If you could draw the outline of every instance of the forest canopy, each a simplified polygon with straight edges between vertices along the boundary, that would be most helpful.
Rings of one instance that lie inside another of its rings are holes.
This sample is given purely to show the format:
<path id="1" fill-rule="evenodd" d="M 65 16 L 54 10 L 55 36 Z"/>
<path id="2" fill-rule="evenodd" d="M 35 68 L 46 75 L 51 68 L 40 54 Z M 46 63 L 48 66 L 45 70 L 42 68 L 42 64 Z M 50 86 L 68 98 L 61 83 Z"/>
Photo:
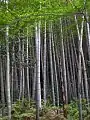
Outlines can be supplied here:
<path id="1" fill-rule="evenodd" d="M 0 0 L 0 120 L 28 120 L 26 119 L 35 120 L 58 120 L 62 118 L 70 120 L 71 118 L 75 120 L 88 120 L 87 117 L 90 120 L 90 58 L 90 0 Z"/>
<path id="2" fill-rule="evenodd" d="M 54 16 L 53 17 L 59 16 L 58 17 L 65 15 L 70 15 L 78 13 L 80 14 L 84 13 L 86 6 L 88 10 L 89 9 L 90 3 L 90 1 L 88 0 L 85 2 L 82 1 L 84 0 L 13 0 L 9 1 L 7 0 L 7 2 L 6 3 L 2 0 L 1 0 L 0 5 L 1 6 L 0 9 L 0 22 L 1 26 L 3 24 L 11 24 L 18 19 L 19 20 L 25 19 L 27 21 L 33 21 L 33 20 L 35 21 L 42 18 L 40 18 L 41 15 L 43 20 L 43 18 L 50 19 L 49 15 L 50 16 Z M 7 9 L 7 5 L 5 4 L 8 4 L 8 8 Z"/>

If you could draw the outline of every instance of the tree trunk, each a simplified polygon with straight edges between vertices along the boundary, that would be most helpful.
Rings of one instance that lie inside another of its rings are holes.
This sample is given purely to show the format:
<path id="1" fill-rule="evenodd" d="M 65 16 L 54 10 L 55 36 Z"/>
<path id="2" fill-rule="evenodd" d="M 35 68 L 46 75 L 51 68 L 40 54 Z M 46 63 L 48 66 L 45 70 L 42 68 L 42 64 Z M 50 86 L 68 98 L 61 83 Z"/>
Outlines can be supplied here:
<path id="1" fill-rule="evenodd" d="M 84 74 L 85 86 L 85 92 L 86 96 L 85 94 L 87 102 L 89 108 L 89 101 L 88 88 L 88 82 L 87 75 L 85 62 L 84 57 L 83 51 L 82 50 L 81 54 L 83 66 Z"/>
<path id="2" fill-rule="evenodd" d="M 19 89 L 20 87 L 19 96 L 19 101 L 21 99 L 22 95 L 22 83 L 23 85 L 22 80 L 22 67 L 21 54 L 21 41 L 19 37 Z"/>
<path id="3" fill-rule="evenodd" d="M 37 24 L 36 22 L 36 41 L 35 39 L 36 45 L 36 80 L 37 78 L 36 83 L 36 120 L 39 120 L 39 110 L 41 107 L 41 90 L 40 77 L 40 38 L 41 40 L 40 35 L 40 22 Z"/>
<path id="4" fill-rule="evenodd" d="M 55 51 L 54 41 L 53 36 L 53 30 L 52 33 L 52 45 L 53 57 L 54 61 L 53 59 L 55 71 L 55 77 L 56 85 L 56 89 L 57 101 L 57 106 L 59 106 L 59 93 L 58 82 L 57 69 L 56 64 Z"/>
<path id="5" fill-rule="evenodd" d="M 6 78 L 7 82 L 7 98 L 8 112 L 8 119 L 11 120 L 11 104 L 10 91 L 10 75 L 9 77 L 10 71 L 10 64 L 9 51 L 9 26 L 7 24 L 6 29 L 6 47 L 7 53 L 6 51 L 7 57 L 7 64 L 6 62 L 7 66 L 6 75 L 7 80 Z"/>
<path id="6" fill-rule="evenodd" d="M 67 85 L 68 93 L 68 101 L 71 101 L 72 91 L 70 78 L 70 73 L 69 68 L 68 57 L 67 50 L 68 52 L 67 47 L 65 43 L 65 51 L 66 63 L 66 69 L 67 77 L 67 81 L 68 87 Z"/>
<path id="7" fill-rule="evenodd" d="M 29 66 L 28 62 L 29 64 L 28 56 L 29 52 L 28 47 L 28 26 L 27 28 L 27 43 L 26 50 L 27 54 L 26 52 L 27 62 L 27 77 L 26 75 L 27 79 L 27 86 L 28 96 L 29 104 L 30 102 L 30 89 L 29 76 Z"/>
<path id="8" fill-rule="evenodd" d="M 64 48 L 63 37 L 63 33 L 62 22 L 60 18 L 61 33 L 61 45 L 62 49 L 61 47 L 62 51 L 62 57 L 63 71 L 63 76 L 64 82 L 65 96 L 65 104 L 68 104 L 68 98 L 67 87 L 67 83 L 66 74 L 66 70 L 65 59 Z"/>
<path id="9" fill-rule="evenodd" d="M 25 64 L 24 63 L 24 39 L 22 42 L 22 96 L 24 99 L 24 92 L 25 82 L 24 69 Z"/>
<path id="10" fill-rule="evenodd" d="M 3 61 L 2 63 L 3 59 L 2 61 L 1 56 L 0 54 L 0 71 L 1 73 L 0 74 L 1 78 L 0 76 L 1 82 L 1 97 L 2 109 L 2 117 L 4 114 L 5 101 L 4 90 L 4 85 L 3 72 Z M 1 49 L 1 45 L 0 47 Z"/>
<path id="11" fill-rule="evenodd" d="M 13 89 L 14 91 L 13 87 L 14 77 L 14 42 L 13 44 L 12 53 L 13 51 L 12 56 L 12 68 L 11 81 L 11 94 L 12 100 L 11 101 L 13 104 Z"/>
<path id="12" fill-rule="evenodd" d="M 53 98 L 52 102 L 53 100 L 53 104 L 55 107 L 55 95 L 54 86 L 53 73 L 53 67 L 52 54 L 51 44 L 52 46 L 51 42 L 52 36 L 52 23 L 50 23 L 49 28 L 49 50 L 50 54 L 49 52 L 50 56 L 50 66 L 51 78 L 52 92 L 52 100 Z"/>
<path id="13" fill-rule="evenodd" d="M 83 18 L 81 26 L 81 34 L 79 31 L 78 22 L 76 17 L 75 15 L 75 20 L 78 34 L 78 40 L 79 40 L 78 44 L 79 42 L 78 47 L 79 52 L 78 55 L 79 55 L 78 58 L 79 56 L 78 63 L 78 91 L 79 105 L 79 119 L 82 120 L 83 119 L 82 116 L 82 104 L 81 97 L 82 93 L 81 93 L 82 79 L 82 74 L 81 61 L 82 45 L 83 31 L 84 19 L 84 15 Z"/>
<path id="14" fill-rule="evenodd" d="M 44 103 L 46 106 L 46 51 L 47 53 L 46 48 L 46 20 L 45 23 L 45 28 L 43 29 L 45 29 L 44 33 L 45 31 L 44 36 L 44 68 L 43 72 L 44 76 L 44 82 L 43 80 L 44 84 L 43 82 L 44 86 Z"/>
<path id="15" fill-rule="evenodd" d="M 75 71 L 75 62 L 74 53 L 72 40 L 72 36 L 70 34 L 70 42 L 71 54 L 72 66 L 73 78 L 74 91 L 74 98 L 77 99 L 77 93 L 76 88 L 76 84 Z M 77 60 L 77 57 L 76 58 Z"/>
<path id="16" fill-rule="evenodd" d="M 33 100 L 35 100 L 36 90 L 36 64 L 35 62 L 34 69 L 34 74 L 33 85 L 32 96 Z"/>

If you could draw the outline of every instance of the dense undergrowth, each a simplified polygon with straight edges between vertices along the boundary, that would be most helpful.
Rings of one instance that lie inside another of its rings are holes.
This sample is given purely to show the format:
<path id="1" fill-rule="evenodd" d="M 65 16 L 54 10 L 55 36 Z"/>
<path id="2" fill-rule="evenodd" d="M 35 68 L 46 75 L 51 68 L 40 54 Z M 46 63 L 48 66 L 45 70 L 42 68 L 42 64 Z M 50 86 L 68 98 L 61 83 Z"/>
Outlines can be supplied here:
<path id="1" fill-rule="evenodd" d="M 35 106 L 36 106 L 34 101 L 31 100 L 30 104 L 26 99 L 19 101 L 18 99 L 12 106 L 12 113 L 11 111 L 12 115 L 12 120 L 35 120 L 36 118 L 36 111 Z M 60 114 L 61 109 L 58 107 L 52 106 L 48 101 L 45 107 L 43 101 L 42 102 L 42 109 L 40 111 L 40 120 L 66 120 L 63 115 L 63 113 Z M 8 120 L 7 116 L 0 118 L 0 120 Z"/>
<path id="2" fill-rule="evenodd" d="M 45 107 L 42 101 L 43 106 L 41 110 L 40 111 L 40 120 L 79 120 L 78 104 L 78 101 L 72 101 L 69 105 L 65 105 L 64 107 L 64 111 L 63 112 L 63 107 L 57 107 L 53 106 L 48 102 L 46 106 Z M 12 106 L 12 120 L 34 120 L 36 119 L 36 115 L 35 102 L 31 101 L 30 104 L 25 98 L 24 100 L 15 102 Z M 90 120 L 90 108 L 87 107 L 86 100 L 84 100 L 86 99 L 82 100 L 82 105 L 83 111 L 82 109 L 83 119 L 86 120 Z M 5 117 L 1 117 L 0 120 L 8 120 L 7 116 Z"/>
<path id="3" fill-rule="evenodd" d="M 79 120 L 79 116 L 78 105 L 78 101 L 72 101 L 68 106 L 68 120 Z M 86 105 L 86 100 L 84 99 L 82 99 L 82 114 L 83 120 L 90 120 L 90 107 L 88 107 L 87 103 Z"/>

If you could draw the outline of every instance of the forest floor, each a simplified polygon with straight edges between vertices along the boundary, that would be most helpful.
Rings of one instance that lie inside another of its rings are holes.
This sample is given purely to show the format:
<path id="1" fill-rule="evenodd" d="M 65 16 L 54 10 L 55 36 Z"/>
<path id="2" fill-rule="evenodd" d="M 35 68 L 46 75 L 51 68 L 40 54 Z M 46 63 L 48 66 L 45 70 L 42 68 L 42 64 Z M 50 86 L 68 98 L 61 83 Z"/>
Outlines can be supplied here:
<path id="1" fill-rule="evenodd" d="M 67 120 L 64 116 L 64 114 L 62 113 L 56 113 L 56 112 L 52 110 L 48 112 L 42 117 L 41 118 L 40 120 Z"/>
<path id="2" fill-rule="evenodd" d="M 49 111 L 45 114 L 44 115 L 40 115 L 40 120 L 68 120 L 64 117 L 64 113 L 56 113 L 56 111 L 55 110 L 51 110 Z M 21 115 L 19 119 L 17 114 L 16 118 L 15 116 L 11 118 L 13 119 L 11 120 L 36 120 L 35 116 L 37 115 L 31 115 L 24 113 L 23 114 L 21 118 Z M 7 117 L 2 117 L 4 118 L 0 118 L 0 120 L 7 120 Z"/>
<path id="3" fill-rule="evenodd" d="M 45 108 L 41 110 L 40 109 L 39 117 L 40 115 L 40 120 L 67 120 L 67 117 L 66 119 L 67 115 L 66 117 L 64 117 L 65 115 L 63 111 L 63 109 L 58 109 L 55 107 L 51 107 L 49 108 Z M 12 120 L 36 120 L 36 110 L 33 108 L 28 109 L 28 108 L 25 110 L 24 111 L 25 107 L 24 109 L 19 107 L 20 106 L 15 105 L 13 110 L 12 111 Z M 7 116 L 5 117 L 0 118 L 0 120 L 8 120 Z"/>
<path id="4" fill-rule="evenodd" d="M 47 112 L 43 115 L 40 115 L 40 120 L 68 120 L 64 117 L 64 113 L 57 113 L 57 111 L 53 110 L 51 110 Z M 27 116 L 22 119 L 23 120 L 36 120 L 35 117 L 29 117 L 31 116 L 27 117 Z"/>
<path id="5" fill-rule="evenodd" d="M 45 107 L 43 103 L 42 103 L 43 105 L 42 110 L 41 108 L 39 112 L 40 120 L 79 120 L 78 102 L 79 101 L 72 101 L 71 103 L 63 106 L 64 105 L 59 106 L 59 107 L 51 105 L 52 104 L 48 103 L 47 104 Z M 36 105 L 34 101 L 31 101 L 29 104 L 29 101 L 25 100 L 21 101 L 17 100 L 13 105 L 12 103 L 12 112 L 11 110 L 12 119 L 10 120 L 36 120 Z M 84 98 L 82 101 L 82 115 L 84 120 L 90 120 L 90 106 L 88 109 L 86 102 L 86 101 Z M 4 117 L 0 117 L 0 120 L 8 120 L 8 117 L 6 116 L 6 118 L 5 115 L 8 115 L 7 114 L 7 110 L 6 112 L 7 108 L 6 106 L 2 111 L 4 112 L 4 115 L 3 115 Z"/>

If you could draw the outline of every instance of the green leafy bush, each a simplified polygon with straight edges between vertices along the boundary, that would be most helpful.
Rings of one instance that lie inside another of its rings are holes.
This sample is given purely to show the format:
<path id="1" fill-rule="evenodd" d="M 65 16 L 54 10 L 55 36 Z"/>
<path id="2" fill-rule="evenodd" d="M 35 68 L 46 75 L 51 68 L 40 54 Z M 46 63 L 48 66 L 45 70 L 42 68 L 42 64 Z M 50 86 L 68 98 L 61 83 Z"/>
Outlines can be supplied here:
<path id="1" fill-rule="evenodd" d="M 78 102 L 80 101 L 76 100 L 78 101 L 71 101 L 71 102 L 68 106 L 68 116 L 70 117 L 71 115 L 72 120 L 79 120 L 79 115 L 78 106 Z M 86 103 L 86 99 L 82 99 L 82 116 L 84 119 L 85 120 L 90 120 L 90 106 L 89 109 Z M 68 117 L 68 119 L 69 119 L 69 118 Z"/>
<path id="2" fill-rule="evenodd" d="M 32 120 L 35 118 L 36 111 L 35 106 L 35 101 L 34 103 L 31 99 L 30 104 L 28 100 L 24 99 L 23 100 L 17 101 L 16 102 L 16 103 L 12 105 L 12 120 L 24 120 L 24 118 L 32 118 Z"/>

